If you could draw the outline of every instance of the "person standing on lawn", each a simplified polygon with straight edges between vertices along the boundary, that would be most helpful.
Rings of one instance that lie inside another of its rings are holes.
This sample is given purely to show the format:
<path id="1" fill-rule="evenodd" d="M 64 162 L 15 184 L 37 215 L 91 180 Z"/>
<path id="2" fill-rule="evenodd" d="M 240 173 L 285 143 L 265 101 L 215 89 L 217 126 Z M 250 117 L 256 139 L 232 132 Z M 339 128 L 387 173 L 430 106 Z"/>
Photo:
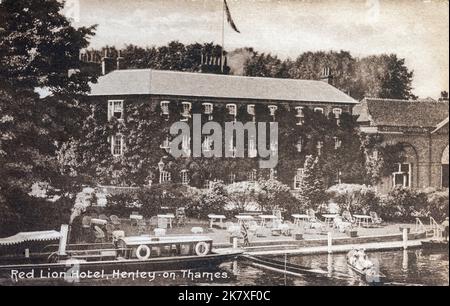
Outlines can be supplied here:
<path id="1" fill-rule="evenodd" d="M 443 230 L 443 237 L 445 241 L 448 241 L 449 233 L 449 217 L 445 217 L 447 218 L 442 222 L 441 226 L 442 224 Z"/>

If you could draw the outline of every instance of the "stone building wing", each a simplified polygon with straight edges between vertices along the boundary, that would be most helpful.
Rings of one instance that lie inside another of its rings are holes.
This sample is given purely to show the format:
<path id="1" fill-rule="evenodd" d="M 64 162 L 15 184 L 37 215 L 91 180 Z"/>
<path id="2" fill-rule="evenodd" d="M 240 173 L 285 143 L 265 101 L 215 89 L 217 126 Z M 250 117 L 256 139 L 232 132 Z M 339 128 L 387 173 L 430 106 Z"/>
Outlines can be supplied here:
<path id="1" fill-rule="evenodd" d="M 449 102 L 415 101 L 388 99 L 365 98 L 357 105 L 353 109 L 353 113 L 358 116 L 357 121 L 363 126 L 382 126 L 409 127 L 434 128 L 449 115 Z"/>

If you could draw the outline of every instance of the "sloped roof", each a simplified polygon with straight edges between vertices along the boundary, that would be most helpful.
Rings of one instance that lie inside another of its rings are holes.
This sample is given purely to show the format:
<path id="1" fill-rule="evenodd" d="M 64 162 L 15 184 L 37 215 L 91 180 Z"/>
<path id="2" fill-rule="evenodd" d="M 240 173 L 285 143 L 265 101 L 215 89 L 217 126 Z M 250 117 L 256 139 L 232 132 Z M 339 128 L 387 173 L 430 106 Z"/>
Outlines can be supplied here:
<path id="1" fill-rule="evenodd" d="M 21 232 L 13 236 L 4 238 L 0 238 L 0 245 L 10 245 L 17 244 L 25 242 L 34 241 L 45 241 L 56 240 L 60 239 L 61 235 L 60 232 L 54 230 L 50 230 L 48 231 L 25 232 Z"/>
<path id="2" fill-rule="evenodd" d="M 444 127 L 444 126 L 448 125 L 449 121 L 449 117 L 447 116 L 444 120 L 437 124 L 435 129 L 431 132 L 434 133 L 438 131 Z"/>
<path id="3" fill-rule="evenodd" d="M 211 74 L 168 71 L 145 69 L 132 69 L 128 70 L 116 70 L 98 79 L 98 83 L 91 85 L 91 96 L 139 95 L 158 95 L 204 97 L 269 100 L 344 103 L 356 104 L 358 102 L 340 90 L 322 81 L 252 77 L 235 76 Z"/>
<path id="4" fill-rule="evenodd" d="M 447 117 L 449 116 L 449 102 L 416 101 L 389 99 L 366 98 L 353 108 L 353 114 L 358 115 L 357 122 L 370 122 L 372 126 L 391 126 L 414 127 L 435 127 Z"/>

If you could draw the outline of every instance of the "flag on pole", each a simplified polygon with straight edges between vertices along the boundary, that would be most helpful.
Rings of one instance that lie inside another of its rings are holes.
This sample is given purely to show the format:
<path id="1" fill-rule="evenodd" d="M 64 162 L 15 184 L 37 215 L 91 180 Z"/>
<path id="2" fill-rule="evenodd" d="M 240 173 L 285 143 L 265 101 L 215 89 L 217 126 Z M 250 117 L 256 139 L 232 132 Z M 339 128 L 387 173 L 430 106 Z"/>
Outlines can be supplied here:
<path id="1" fill-rule="evenodd" d="M 237 29 L 237 28 L 231 16 L 231 14 L 227 4 L 226 0 L 224 0 L 224 6 L 227 18 L 227 20 L 232 29 L 239 33 L 241 32 Z"/>

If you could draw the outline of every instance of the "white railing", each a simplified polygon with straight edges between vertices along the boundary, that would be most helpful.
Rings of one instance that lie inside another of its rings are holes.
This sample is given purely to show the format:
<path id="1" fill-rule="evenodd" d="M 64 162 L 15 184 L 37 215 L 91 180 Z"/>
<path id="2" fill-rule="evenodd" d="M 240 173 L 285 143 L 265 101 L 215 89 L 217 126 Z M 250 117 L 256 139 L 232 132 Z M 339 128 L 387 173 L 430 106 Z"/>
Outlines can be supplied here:
<path id="1" fill-rule="evenodd" d="M 430 215 L 430 225 L 431 229 L 433 232 L 433 238 L 441 238 L 442 236 L 442 228 L 440 224 L 436 222 L 436 220 L 432 217 Z"/>
<path id="2" fill-rule="evenodd" d="M 427 229 L 426 227 L 420 219 L 421 218 L 416 218 L 415 228 L 415 232 L 425 232 L 426 234 Z"/>

